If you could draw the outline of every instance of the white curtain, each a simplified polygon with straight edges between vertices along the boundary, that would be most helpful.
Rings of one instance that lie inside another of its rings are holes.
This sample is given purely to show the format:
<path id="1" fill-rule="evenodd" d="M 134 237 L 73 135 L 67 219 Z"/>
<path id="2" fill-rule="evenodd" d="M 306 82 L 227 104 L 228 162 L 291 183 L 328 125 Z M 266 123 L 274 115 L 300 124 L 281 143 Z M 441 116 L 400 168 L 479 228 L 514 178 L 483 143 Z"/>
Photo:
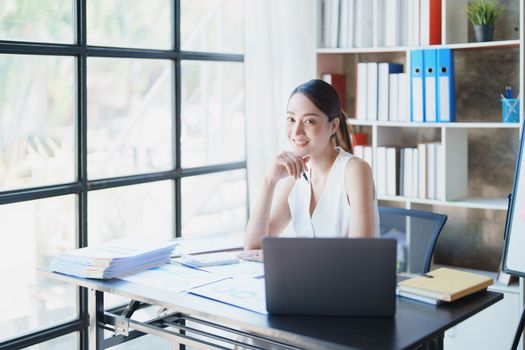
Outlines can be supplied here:
<path id="1" fill-rule="evenodd" d="M 286 148 L 284 125 L 286 105 L 290 92 L 299 84 L 316 77 L 316 33 L 316 0 L 245 0 L 245 74 L 247 133 L 247 159 L 250 209 L 253 207 L 263 180 L 274 158 L 280 150 Z"/>

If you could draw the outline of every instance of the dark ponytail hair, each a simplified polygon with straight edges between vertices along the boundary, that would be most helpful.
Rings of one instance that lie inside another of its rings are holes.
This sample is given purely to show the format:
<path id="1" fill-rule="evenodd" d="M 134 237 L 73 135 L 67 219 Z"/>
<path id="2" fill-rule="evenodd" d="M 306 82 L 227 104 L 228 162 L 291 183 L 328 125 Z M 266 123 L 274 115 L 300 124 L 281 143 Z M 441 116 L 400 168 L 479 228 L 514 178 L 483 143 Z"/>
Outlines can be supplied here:
<path id="1" fill-rule="evenodd" d="M 340 121 L 339 126 L 336 132 L 332 137 L 333 144 L 340 147 L 346 151 L 353 154 L 353 149 L 351 141 L 352 127 L 347 122 L 348 118 L 342 108 L 342 104 L 339 96 L 336 90 L 328 83 L 319 79 L 312 79 L 300 85 L 293 90 L 289 98 L 298 93 L 305 95 L 317 108 L 327 115 L 329 123 L 338 117 Z"/>

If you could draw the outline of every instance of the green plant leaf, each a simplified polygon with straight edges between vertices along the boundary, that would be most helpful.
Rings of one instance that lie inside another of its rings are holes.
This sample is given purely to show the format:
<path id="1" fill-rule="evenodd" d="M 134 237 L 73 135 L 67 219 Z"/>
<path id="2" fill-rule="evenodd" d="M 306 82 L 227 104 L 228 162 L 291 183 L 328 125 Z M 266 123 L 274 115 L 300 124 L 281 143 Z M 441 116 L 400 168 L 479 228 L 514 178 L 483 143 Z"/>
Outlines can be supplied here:
<path id="1" fill-rule="evenodd" d="M 467 6 L 467 18 L 471 21 L 473 25 L 494 24 L 503 11 L 504 6 L 498 3 L 491 1 L 479 0 L 475 0 L 468 3 Z"/>

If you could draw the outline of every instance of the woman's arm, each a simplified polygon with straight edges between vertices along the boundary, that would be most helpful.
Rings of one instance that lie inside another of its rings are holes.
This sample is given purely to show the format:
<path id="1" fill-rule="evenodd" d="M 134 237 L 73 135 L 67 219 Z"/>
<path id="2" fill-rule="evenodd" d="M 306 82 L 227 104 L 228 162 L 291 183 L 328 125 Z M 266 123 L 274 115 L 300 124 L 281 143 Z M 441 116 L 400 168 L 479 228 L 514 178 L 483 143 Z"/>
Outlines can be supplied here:
<path id="1" fill-rule="evenodd" d="M 375 230 L 374 188 L 373 177 L 371 169 L 367 162 L 354 156 L 347 164 L 345 170 L 345 186 L 350 206 L 351 218 L 349 233 L 349 237 L 373 237 Z"/>
<path id="2" fill-rule="evenodd" d="M 262 190 L 247 225 L 244 246 L 245 249 L 260 249 L 263 237 L 267 235 L 277 235 L 281 233 L 289 222 L 291 217 L 287 201 L 288 196 L 296 180 L 300 178 L 302 171 L 307 171 L 306 163 L 310 158 L 304 159 L 295 155 L 290 152 L 285 151 L 277 156 L 270 172 L 264 182 Z M 272 211 L 272 205 L 275 189 L 278 182 L 284 178 L 283 190 L 278 192 Z"/>
<path id="3" fill-rule="evenodd" d="M 287 200 L 289 194 L 296 180 L 290 177 L 285 181 L 283 190 L 277 193 L 274 207 L 272 211 L 272 205 L 276 183 L 270 180 L 266 179 L 261 192 L 254 209 L 249 219 L 246 230 L 244 245 L 244 249 L 248 250 L 253 249 L 261 249 L 262 239 L 267 235 L 275 236 L 281 233 L 290 221 L 291 216 Z"/>

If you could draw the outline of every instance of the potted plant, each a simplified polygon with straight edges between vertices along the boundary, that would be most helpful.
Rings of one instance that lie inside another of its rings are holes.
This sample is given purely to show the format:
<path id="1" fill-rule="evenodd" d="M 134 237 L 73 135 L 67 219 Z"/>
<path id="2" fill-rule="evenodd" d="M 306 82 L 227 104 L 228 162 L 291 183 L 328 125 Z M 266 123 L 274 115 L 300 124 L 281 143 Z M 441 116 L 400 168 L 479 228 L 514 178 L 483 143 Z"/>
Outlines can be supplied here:
<path id="1" fill-rule="evenodd" d="M 493 41 L 494 24 L 503 11 L 503 6 L 493 1 L 476 0 L 467 4 L 467 15 L 474 27 L 474 31 L 476 40 L 478 42 Z"/>

